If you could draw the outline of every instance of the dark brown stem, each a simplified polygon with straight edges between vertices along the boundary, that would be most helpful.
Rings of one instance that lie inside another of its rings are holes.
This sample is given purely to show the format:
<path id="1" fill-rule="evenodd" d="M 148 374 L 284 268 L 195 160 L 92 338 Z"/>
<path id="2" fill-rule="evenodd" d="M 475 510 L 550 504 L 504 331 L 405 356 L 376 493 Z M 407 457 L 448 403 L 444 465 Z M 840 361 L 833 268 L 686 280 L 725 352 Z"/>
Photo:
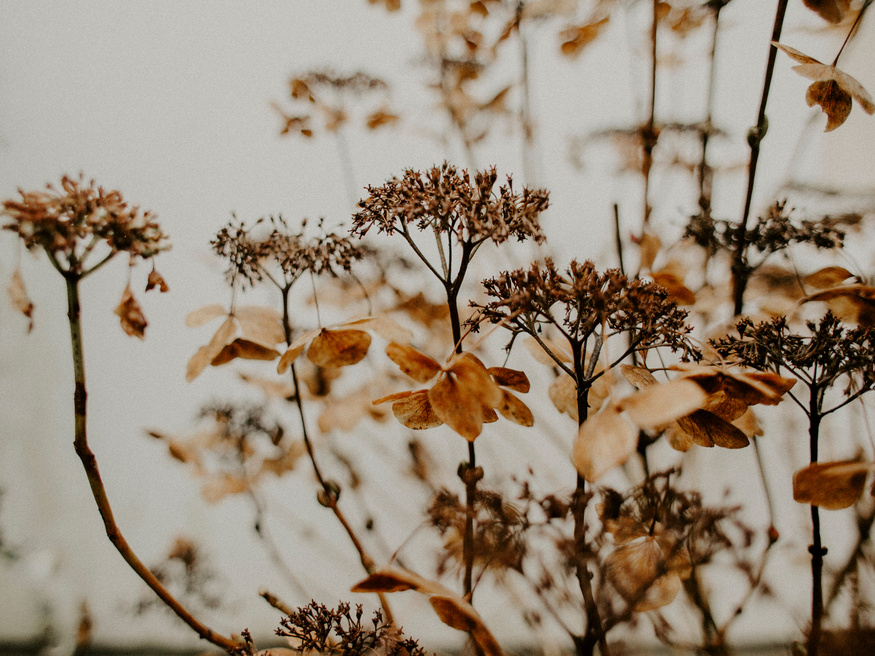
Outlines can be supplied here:
<path id="1" fill-rule="evenodd" d="M 732 270 L 734 314 L 739 316 L 743 309 L 743 298 L 749 277 L 749 273 L 746 262 L 746 251 L 747 247 L 746 232 L 751 207 L 761 141 L 764 137 L 767 129 L 766 108 L 778 49 L 770 45 L 762 95 L 756 126 L 751 129 L 748 135 L 748 142 L 751 150 L 748 174 L 747 189 L 742 217 L 737 229 L 736 251 L 734 257 Z M 771 40 L 776 42 L 780 40 L 784 18 L 789 0 L 778 0 L 774 25 Z"/>
<path id="2" fill-rule="evenodd" d="M 819 649 L 824 611 L 822 578 L 823 568 L 823 558 L 827 550 L 823 547 L 820 529 L 819 507 L 811 504 L 812 532 L 812 543 L 809 549 L 811 556 L 812 588 L 812 610 L 811 625 L 807 643 L 807 656 L 817 656 Z M 810 461 L 813 465 L 818 459 L 819 430 L 821 418 L 820 406 L 821 392 L 817 386 L 812 385 L 810 389 L 809 420 Z"/>
<path id="3" fill-rule="evenodd" d="M 712 121 L 716 80 L 716 57 L 719 28 L 719 19 L 722 5 L 716 5 L 713 11 L 713 21 L 712 36 L 709 63 L 709 77 L 706 115 L 701 133 L 701 157 L 698 169 L 700 198 L 699 196 L 699 205 L 705 217 L 709 217 L 711 212 L 713 170 L 708 163 L 707 155 L 710 136 L 712 129 Z"/>
<path id="4" fill-rule="evenodd" d="M 642 148 L 643 152 L 642 167 L 642 173 L 644 178 L 643 201 L 644 205 L 642 233 L 649 224 L 650 216 L 652 209 L 649 202 L 650 175 L 653 162 L 653 153 L 658 137 L 655 126 L 656 87 L 657 75 L 657 41 L 659 0 L 653 0 L 653 6 L 651 32 L 651 92 L 649 104 L 649 114 L 646 126 L 642 130 Z"/>
<path id="5" fill-rule="evenodd" d="M 68 273 L 65 277 L 67 286 L 68 314 L 71 336 L 74 376 L 74 448 L 83 465 L 108 538 L 125 561 L 171 610 L 202 638 L 230 653 L 240 653 L 244 648 L 243 644 L 217 633 L 196 619 L 164 586 L 131 549 L 115 522 L 111 506 L 101 477 L 96 459 L 88 444 L 87 437 L 87 395 L 78 285 L 81 276 Z"/>
<path id="6" fill-rule="evenodd" d="M 573 536 L 577 555 L 576 564 L 576 575 L 583 599 L 587 622 L 584 636 L 575 638 L 575 647 L 577 656 L 592 656 L 596 644 L 602 656 L 610 656 L 604 629 L 598 607 L 593 593 L 592 582 L 593 575 L 589 570 L 584 555 L 586 551 L 586 480 L 578 473 L 576 480 L 576 487 L 572 500 L 572 514 L 574 523 Z M 578 391 L 577 403 L 579 427 L 585 422 L 588 416 L 588 396 L 591 383 L 585 379 L 585 368 L 583 345 L 578 341 L 572 341 L 571 345 Z"/>

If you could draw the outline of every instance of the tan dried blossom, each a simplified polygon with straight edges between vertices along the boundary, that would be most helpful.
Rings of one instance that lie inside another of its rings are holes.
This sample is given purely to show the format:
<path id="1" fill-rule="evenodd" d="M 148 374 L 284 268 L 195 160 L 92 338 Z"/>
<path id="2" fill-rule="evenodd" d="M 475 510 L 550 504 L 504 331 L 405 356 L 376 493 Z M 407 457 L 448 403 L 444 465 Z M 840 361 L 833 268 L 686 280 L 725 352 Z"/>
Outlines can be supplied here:
<path id="1" fill-rule="evenodd" d="M 837 24 L 843 21 L 850 11 L 851 0 L 803 0 L 804 5 L 815 12 L 830 23 Z"/>
<path id="2" fill-rule="evenodd" d="M 224 315 L 225 319 L 208 344 L 201 347 L 189 361 L 187 367 L 186 380 L 190 382 L 198 376 L 207 365 L 219 366 L 235 359 L 273 360 L 280 355 L 275 347 L 286 339 L 279 313 L 272 308 L 257 306 L 247 306 L 226 311 L 220 304 L 212 304 L 191 312 L 185 320 L 188 327 L 197 328 Z"/>
<path id="3" fill-rule="evenodd" d="M 501 367 L 487 369 L 473 353 L 453 353 L 444 365 L 408 345 L 391 342 L 386 349 L 388 357 L 398 365 L 404 373 L 420 383 L 425 383 L 438 376 L 437 382 L 429 389 L 397 393 L 375 400 L 373 404 L 392 402 L 393 413 L 402 424 L 414 430 L 432 428 L 445 423 L 469 441 L 473 441 L 481 434 L 483 424 L 498 421 L 496 411 L 509 420 L 524 426 L 533 426 L 533 415 L 527 406 L 507 389 L 525 393 L 529 391 L 529 381 L 523 372 Z"/>
<path id="4" fill-rule="evenodd" d="M 875 471 L 875 463 L 856 460 L 844 460 L 831 462 L 813 463 L 795 473 L 793 479 L 793 496 L 795 501 L 831 510 L 843 509 L 852 506 L 862 495 L 869 472 Z"/>
<path id="5" fill-rule="evenodd" d="M 773 41 L 774 46 L 782 50 L 800 64 L 793 67 L 793 70 L 804 77 L 815 81 L 809 86 L 806 96 L 806 101 L 809 106 L 820 105 L 828 120 L 825 131 L 832 131 L 844 123 L 852 110 L 852 98 L 856 99 L 865 112 L 871 115 L 875 112 L 875 104 L 866 89 L 855 79 L 837 68 L 835 64 L 827 65 L 795 49 Z"/>
<path id="6" fill-rule="evenodd" d="M 2 227 L 17 234 L 28 249 L 43 248 L 58 267 L 80 276 L 100 265 L 119 252 L 128 252 L 132 258 L 138 257 L 147 259 L 170 247 L 167 237 L 155 220 L 155 215 L 148 211 L 142 213 L 137 206 L 130 206 L 123 198 L 120 192 L 96 186 L 93 180 L 86 183 L 80 174 L 79 179 L 63 176 L 60 190 L 48 184 L 46 190 L 26 192 L 19 189 L 20 200 L 4 200 L 2 213 L 13 220 Z M 88 269 L 86 262 L 91 254 L 99 251 L 99 246 L 107 247 L 108 252 L 98 253 L 102 260 Z"/>

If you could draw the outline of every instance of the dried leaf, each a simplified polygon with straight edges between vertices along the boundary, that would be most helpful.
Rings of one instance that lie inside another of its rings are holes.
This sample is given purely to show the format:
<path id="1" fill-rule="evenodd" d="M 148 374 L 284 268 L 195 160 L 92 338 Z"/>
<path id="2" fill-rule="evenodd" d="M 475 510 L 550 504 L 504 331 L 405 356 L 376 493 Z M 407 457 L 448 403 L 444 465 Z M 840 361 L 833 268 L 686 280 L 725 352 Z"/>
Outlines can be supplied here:
<path id="1" fill-rule="evenodd" d="M 387 356 L 400 367 L 401 371 L 419 383 L 426 383 L 441 371 L 441 367 L 438 362 L 409 345 L 393 342 L 388 343 L 386 350 Z"/>
<path id="2" fill-rule="evenodd" d="M 399 422 L 405 426 L 414 430 L 421 430 L 439 426 L 444 423 L 434 412 L 428 397 L 428 390 L 421 390 L 413 392 L 403 392 L 385 397 L 371 402 L 375 405 L 393 400 L 392 411 Z"/>
<path id="3" fill-rule="evenodd" d="M 579 473 L 589 482 L 595 482 L 611 469 L 625 462 L 635 451 L 638 439 L 639 429 L 628 416 L 621 412 L 616 404 L 609 404 L 593 416 L 587 419 L 580 427 L 573 446 L 572 460 Z"/>
<path id="4" fill-rule="evenodd" d="M 484 405 L 491 408 L 497 408 L 503 401 L 503 392 L 493 379 L 481 361 L 473 353 L 466 352 L 459 354 L 454 354 L 450 359 L 446 371 L 454 376 L 461 387 L 476 398 Z"/>
<path id="5" fill-rule="evenodd" d="M 831 510 L 843 509 L 852 506 L 862 494 L 868 473 L 875 470 L 875 463 L 867 463 L 851 460 L 812 464 L 796 472 L 793 479 L 793 497 L 797 502 L 809 504 Z"/>
<path id="6" fill-rule="evenodd" d="M 20 272 L 17 268 L 13 273 L 7 289 L 13 307 L 29 319 L 28 330 L 29 334 L 34 326 L 33 315 L 34 306 L 27 293 Z"/>
<path id="7" fill-rule="evenodd" d="M 481 431 L 483 422 L 482 403 L 471 391 L 468 386 L 462 386 L 452 375 L 444 375 L 427 393 L 429 402 L 436 416 L 458 433 L 470 441 L 474 441 Z"/>
<path id="8" fill-rule="evenodd" d="M 307 352 L 308 359 L 319 367 L 341 367 L 355 364 L 362 360 L 367 354 L 371 341 L 370 335 L 366 332 L 358 330 L 333 330 L 323 329 L 312 341 Z"/>
<path id="9" fill-rule="evenodd" d="M 122 298 L 114 313 L 119 316 L 121 326 L 128 336 L 137 337 L 142 340 L 145 339 L 145 329 L 148 324 L 141 307 L 135 299 L 129 286 L 124 289 Z"/>

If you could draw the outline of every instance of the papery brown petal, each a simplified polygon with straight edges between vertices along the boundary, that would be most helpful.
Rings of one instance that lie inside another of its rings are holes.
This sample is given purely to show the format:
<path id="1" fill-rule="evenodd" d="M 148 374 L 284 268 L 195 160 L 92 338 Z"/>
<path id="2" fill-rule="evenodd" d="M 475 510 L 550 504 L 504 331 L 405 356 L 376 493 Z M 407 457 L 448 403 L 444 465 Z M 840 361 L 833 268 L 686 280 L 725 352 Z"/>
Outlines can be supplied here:
<path id="1" fill-rule="evenodd" d="M 804 65 L 817 65 L 826 68 L 830 68 L 821 62 L 791 47 L 772 41 L 772 45 L 783 51 L 796 61 Z"/>
<path id="2" fill-rule="evenodd" d="M 709 395 L 709 401 L 703 409 L 729 422 L 731 422 L 740 417 L 749 409 L 749 405 L 742 400 L 729 396 L 725 390 L 719 390 L 713 394 Z"/>
<path id="3" fill-rule="evenodd" d="M 503 656 L 503 652 L 494 637 L 484 624 L 482 619 L 471 604 L 458 597 L 450 595 L 433 595 L 429 599 L 432 606 L 441 621 L 445 624 L 457 630 L 469 632 L 471 636 L 485 656 Z"/>
<path id="4" fill-rule="evenodd" d="M 520 425 L 527 427 L 533 426 L 534 422 L 534 418 L 530 409 L 519 399 L 509 392 L 504 391 L 504 402 L 498 409 L 502 416 Z"/>
<path id="5" fill-rule="evenodd" d="M 834 79 L 815 81 L 809 86 L 806 96 L 806 101 L 809 106 L 817 104 L 821 106 L 823 112 L 827 115 L 828 119 L 825 132 L 831 131 L 844 124 L 852 109 L 852 99 L 850 94 L 840 87 L 839 83 Z"/>
<path id="6" fill-rule="evenodd" d="M 446 587 L 436 582 L 428 580 L 413 572 L 399 567 L 383 567 L 355 585 L 351 588 L 351 592 L 392 592 L 408 590 L 415 590 L 424 594 L 453 595 Z"/>
<path id="7" fill-rule="evenodd" d="M 675 420 L 703 407 L 707 402 L 708 396 L 700 386 L 689 380 L 681 378 L 657 385 L 651 385 L 619 402 L 620 408 L 628 412 L 631 419 L 641 427 L 654 429 L 666 426 Z"/>
<path id="8" fill-rule="evenodd" d="M 32 314 L 33 314 L 34 306 L 26 291 L 20 271 L 17 268 L 13 273 L 7 289 L 13 307 L 29 319 L 28 334 L 32 331 L 34 324 Z"/>
<path id="9" fill-rule="evenodd" d="M 137 337 L 142 340 L 145 339 L 145 329 L 148 324 L 141 307 L 134 297 L 129 287 L 126 287 L 121 300 L 114 312 L 120 319 L 120 324 L 124 331 L 128 336 Z"/>
<path id="10" fill-rule="evenodd" d="M 366 332 L 358 330 L 333 330 L 323 329 L 312 341 L 307 352 L 308 359 L 319 367 L 341 367 L 355 364 L 362 360 L 367 354 L 371 341 L 370 335 Z"/>
<path id="11" fill-rule="evenodd" d="M 644 233 L 638 241 L 640 257 L 640 269 L 647 271 L 652 270 L 653 263 L 662 247 L 661 240 L 655 235 L 648 233 Z"/>
<path id="12" fill-rule="evenodd" d="M 443 422 L 434 411 L 429 400 L 429 393 L 427 389 L 415 392 L 411 392 L 408 396 L 395 400 L 392 406 L 393 413 L 401 424 L 414 430 L 421 430 L 441 426 Z"/>
<path id="13" fill-rule="evenodd" d="M 242 338 L 237 338 L 223 348 L 209 363 L 213 366 L 219 366 L 235 359 L 264 360 L 269 361 L 279 357 L 279 352 L 273 349 Z"/>
<path id="14" fill-rule="evenodd" d="M 817 301 L 826 302 L 831 311 L 843 321 L 858 323 L 868 326 L 875 325 L 875 288 L 862 285 L 850 285 L 821 291 L 806 297 L 802 302 Z"/>
<path id="15" fill-rule="evenodd" d="M 614 467 L 624 463 L 635 451 L 638 439 L 639 429 L 627 416 L 621 413 L 616 404 L 610 404 L 585 421 L 580 427 L 573 446 L 572 460 L 579 473 L 589 482 L 594 482 Z"/>
<path id="16" fill-rule="evenodd" d="M 747 447 L 750 442 L 744 432 L 734 425 L 710 412 L 703 410 L 697 410 L 687 416 L 676 420 L 683 431 L 689 435 L 695 443 L 705 447 L 716 446 L 732 449 Z"/>
<path id="17" fill-rule="evenodd" d="M 647 536 L 619 546 L 605 559 L 606 575 L 608 579 L 626 601 L 634 604 L 633 610 L 640 612 L 656 609 L 671 603 L 680 591 L 682 586 L 680 578 L 676 573 L 670 572 L 660 575 L 661 571 L 666 568 L 663 551 L 654 537 Z"/>
<path id="18" fill-rule="evenodd" d="M 487 406 L 481 406 L 482 419 L 483 423 L 493 423 L 498 421 L 498 414 L 494 409 Z"/>
<path id="19" fill-rule="evenodd" d="M 401 371 L 420 383 L 425 383 L 432 379 L 442 369 L 438 362 L 409 345 L 392 341 L 387 345 L 386 352 L 387 356 L 400 367 Z"/>
<path id="20" fill-rule="evenodd" d="M 244 493 L 249 487 L 249 483 L 245 478 L 225 473 L 217 477 L 213 477 L 206 483 L 202 489 L 202 494 L 208 503 L 216 503 L 227 495 Z"/>
<path id="21" fill-rule="evenodd" d="M 814 11 L 824 19 L 832 23 L 836 24 L 841 22 L 850 9 L 850 0 L 803 0 L 805 6 Z"/>
<path id="22" fill-rule="evenodd" d="M 620 366 L 621 373 L 628 382 L 639 390 L 651 385 L 659 384 L 657 380 L 649 370 L 643 367 L 626 364 Z"/>
<path id="23" fill-rule="evenodd" d="M 755 413 L 752 409 L 748 408 L 740 417 L 731 422 L 738 428 L 749 438 L 763 435 L 763 431 Z"/>
<path id="24" fill-rule="evenodd" d="M 234 314 L 238 319 L 243 337 L 268 347 L 273 347 L 285 340 L 285 333 L 281 321 L 281 315 L 273 308 L 257 306 L 246 306 L 235 310 Z"/>
<path id="25" fill-rule="evenodd" d="M 412 338 L 412 333 L 411 331 L 389 317 L 384 315 L 376 315 L 352 320 L 344 322 L 341 325 L 348 328 L 355 328 L 371 330 L 389 342 L 395 342 L 401 344 L 408 344 Z"/>
<path id="26" fill-rule="evenodd" d="M 684 285 L 682 280 L 675 274 L 670 272 L 655 272 L 650 275 L 654 282 L 666 290 L 670 299 L 680 306 L 691 305 L 695 304 L 696 298 L 694 293 Z"/>
<path id="27" fill-rule="evenodd" d="M 547 338 L 540 337 L 541 342 L 543 342 L 544 347 L 534 338 L 530 337 L 525 340 L 525 345 L 537 362 L 551 366 L 556 366 L 556 360 L 549 354 L 552 353 L 560 362 L 569 363 L 572 361 L 572 357 L 566 348 Z"/>
<path id="28" fill-rule="evenodd" d="M 193 328 L 199 327 L 221 316 L 226 316 L 227 313 L 224 307 L 218 304 L 210 304 L 189 313 L 185 319 L 186 326 Z"/>
<path id="29" fill-rule="evenodd" d="M 147 292 L 153 289 L 158 288 L 161 293 L 169 292 L 169 286 L 159 272 L 153 268 L 149 274 L 147 280 L 147 284 L 145 290 Z"/>
<path id="30" fill-rule="evenodd" d="M 436 416 L 458 433 L 470 441 L 474 441 L 481 431 L 483 422 L 482 403 L 467 387 L 462 388 L 451 375 L 444 375 L 428 393 L 428 399 Z"/>
<path id="31" fill-rule="evenodd" d="M 306 447 L 303 441 L 300 440 L 293 443 L 286 451 L 276 458 L 268 458 L 262 461 L 261 468 L 261 472 L 266 473 L 271 473 L 279 477 L 295 468 L 297 462 L 302 456 L 306 454 Z"/>
<path id="32" fill-rule="evenodd" d="M 820 463 L 815 463 L 796 472 L 793 479 L 793 497 L 797 502 L 809 504 L 831 510 L 843 509 L 852 506 L 862 494 L 869 471 L 875 470 L 875 464 L 849 460 Z"/>
<path id="33" fill-rule="evenodd" d="M 548 394 L 555 407 L 562 413 L 567 413 L 574 421 L 579 421 L 579 416 L 577 404 L 577 388 L 573 379 L 565 373 L 561 373 L 551 384 L 548 390 Z"/>
<path id="34" fill-rule="evenodd" d="M 283 354 L 277 364 L 277 374 L 284 374 L 289 369 L 291 365 L 300 355 L 304 350 L 306 344 L 301 344 L 288 349 Z"/>
<path id="35" fill-rule="evenodd" d="M 480 360 L 473 353 L 466 352 L 459 354 L 454 354 L 448 364 L 446 370 L 454 375 L 459 386 L 479 400 L 482 404 L 495 409 L 502 403 L 503 393 Z"/>
<path id="36" fill-rule="evenodd" d="M 517 392 L 526 393 L 530 390 L 530 383 L 525 373 L 522 371 L 501 367 L 492 367 L 487 370 L 498 385 L 502 386 Z"/>
<path id="37" fill-rule="evenodd" d="M 672 448 L 681 452 L 686 452 L 693 446 L 694 442 L 692 438 L 682 427 L 679 422 L 674 422 L 665 430 L 665 436 Z"/>
<path id="38" fill-rule="evenodd" d="M 366 122 L 368 129 L 374 130 L 380 127 L 396 123 L 399 119 L 398 115 L 384 110 L 379 110 L 374 112 L 367 117 Z"/>
<path id="39" fill-rule="evenodd" d="M 827 289 L 835 287 L 847 280 L 854 278 L 854 274 L 843 267 L 835 266 L 830 266 L 818 270 L 804 277 L 803 282 L 807 285 L 820 289 Z"/>

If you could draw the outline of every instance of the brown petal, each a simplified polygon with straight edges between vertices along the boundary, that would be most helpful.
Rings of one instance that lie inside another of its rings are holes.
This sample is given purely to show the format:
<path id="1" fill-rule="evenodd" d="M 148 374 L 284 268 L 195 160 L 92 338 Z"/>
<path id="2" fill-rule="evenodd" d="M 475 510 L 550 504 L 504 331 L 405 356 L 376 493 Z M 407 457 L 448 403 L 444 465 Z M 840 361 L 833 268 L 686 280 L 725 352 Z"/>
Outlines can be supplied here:
<path id="1" fill-rule="evenodd" d="M 257 306 L 247 306 L 235 310 L 235 315 L 238 319 L 243 337 L 257 343 L 270 347 L 277 345 L 285 340 L 285 333 L 281 321 L 281 315 L 273 308 Z"/>
<path id="2" fill-rule="evenodd" d="M 392 341 L 387 345 L 386 352 L 387 356 L 400 367 L 401 371 L 420 383 L 425 383 L 432 379 L 442 369 L 438 362 L 409 345 Z"/>
<path id="3" fill-rule="evenodd" d="M 657 380 L 649 370 L 643 367 L 635 366 L 627 364 L 623 364 L 620 368 L 622 374 L 627 381 L 639 390 L 651 385 L 659 384 Z"/>
<path id="4" fill-rule="evenodd" d="M 710 412 L 703 410 L 697 410 L 689 415 L 677 420 L 678 425 L 691 437 L 696 444 L 707 447 L 716 446 L 732 449 L 747 447 L 750 442 L 744 432 L 734 425 Z"/>
<path id="5" fill-rule="evenodd" d="M 29 319 L 28 334 L 32 331 L 34 324 L 32 316 L 34 306 L 27 293 L 19 270 L 17 268 L 11 277 L 10 283 L 7 288 L 13 307 Z"/>
<path id="6" fill-rule="evenodd" d="M 392 408 L 393 413 L 401 424 L 414 430 L 422 430 L 440 426 L 443 422 L 435 413 L 430 403 L 427 389 L 414 392 L 407 392 L 390 396 L 373 402 L 375 404 L 390 400 L 394 401 Z"/>
<path id="7" fill-rule="evenodd" d="M 655 282 L 666 290 L 670 299 L 680 306 L 695 304 L 696 298 L 694 293 L 684 285 L 682 280 L 675 273 L 671 272 L 660 271 L 652 273 L 650 276 Z"/>
<path id="8" fill-rule="evenodd" d="M 376 315 L 348 321 L 339 324 L 345 327 L 371 330 L 387 341 L 401 343 L 408 343 L 412 338 L 412 332 L 387 316 L 383 315 Z"/>
<path id="9" fill-rule="evenodd" d="M 531 410 L 519 399 L 509 392 L 505 391 L 503 396 L 504 400 L 503 404 L 497 410 L 507 419 L 523 426 L 530 427 L 534 425 L 534 419 Z"/>
<path id="10" fill-rule="evenodd" d="M 279 357 L 279 352 L 273 349 L 242 338 L 238 338 L 225 346 L 213 359 L 210 363 L 213 366 L 219 366 L 235 359 L 264 360 L 268 361 Z"/>
<path id="11" fill-rule="evenodd" d="M 675 572 L 661 573 L 668 569 L 664 561 L 663 552 L 655 537 L 647 536 L 618 546 L 605 560 L 606 575 L 612 584 L 626 601 L 634 604 L 633 609 L 638 612 L 656 609 L 671 603 L 679 592 L 682 586 L 680 578 Z"/>
<path id="12" fill-rule="evenodd" d="M 589 482 L 594 482 L 614 467 L 624 463 L 635 451 L 638 439 L 639 429 L 626 415 L 621 413 L 616 404 L 610 404 L 588 419 L 581 425 L 573 446 L 572 460 L 579 473 Z"/>
<path id="13" fill-rule="evenodd" d="M 149 274 L 147 280 L 147 284 L 145 290 L 147 292 L 157 287 L 161 293 L 165 293 L 169 291 L 169 286 L 159 272 L 154 267 Z"/>
<path id="14" fill-rule="evenodd" d="M 525 372 L 502 367 L 492 367 L 487 370 L 498 385 L 523 393 L 527 393 L 530 389 L 530 383 Z"/>
<path id="15" fill-rule="evenodd" d="M 661 384 L 649 386 L 642 390 L 623 399 L 619 404 L 621 409 L 629 413 L 630 418 L 641 427 L 653 429 L 663 427 L 703 406 L 707 403 L 708 397 L 698 384 L 683 378 Z"/>
<path id="16" fill-rule="evenodd" d="M 665 430 L 665 436 L 672 448 L 681 452 L 686 452 L 693 446 L 694 442 L 691 436 L 680 426 L 678 422 L 674 422 Z"/>
<path id="17" fill-rule="evenodd" d="M 301 344 L 290 348 L 285 351 L 280 358 L 277 365 L 277 374 L 283 374 L 288 370 L 291 365 L 300 355 L 304 350 L 306 344 Z"/>
<path id="18" fill-rule="evenodd" d="M 340 367 L 354 364 L 362 360 L 367 353 L 371 342 L 371 337 L 367 332 L 356 330 L 333 330 L 323 329 L 312 341 L 307 352 L 308 359 L 319 367 Z"/>
<path id="19" fill-rule="evenodd" d="M 809 65 L 814 64 L 825 68 L 829 68 L 826 65 L 815 59 L 797 50 L 774 41 L 772 41 L 772 45 L 783 51 L 796 61 L 804 65 Z"/>
<path id="20" fill-rule="evenodd" d="M 820 289 L 827 289 L 835 287 L 847 280 L 854 278 L 854 274 L 843 267 L 835 266 L 830 266 L 820 269 L 804 277 L 803 282 L 807 285 Z"/>
<path id="21" fill-rule="evenodd" d="M 562 372 L 551 384 L 548 390 L 548 394 L 555 407 L 562 413 L 566 413 L 577 422 L 579 418 L 577 403 L 577 387 L 572 377 Z"/>
<path id="22" fill-rule="evenodd" d="M 429 600 L 440 620 L 445 624 L 457 630 L 469 632 L 471 636 L 485 656 L 503 656 L 503 652 L 494 637 L 485 625 L 479 614 L 471 604 L 453 595 L 432 595 Z"/>
<path id="23" fill-rule="evenodd" d="M 129 286 L 123 292 L 122 300 L 113 312 L 120 317 L 120 322 L 121 326 L 127 335 L 137 337 L 142 340 L 146 338 L 144 331 L 148 324 L 140 306 L 134 297 Z"/>
<path id="24" fill-rule="evenodd" d="M 461 387 L 451 374 L 447 374 L 442 377 L 428 393 L 428 399 L 436 416 L 458 433 L 470 441 L 474 441 L 482 429 L 483 417 L 481 401 L 466 388 Z"/>
<path id="25" fill-rule="evenodd" d="M 228 314 L 222 305 L 216 304 L 211 304 L 190 312 L 187 316 L 185 322 L 188 327 L 195 328 L 205 324 L 220 316 L 224 316 Z"/>
<path id="26" fill-rule="evenodd" d="M 425 594 L 434 594 L 451 596 L 452 594 L 446 587 L 436 582 L 426 579 L 411 571 L 397 567 L 382 567 L 351 588 L 351 592 L 383 592 L 387 593 L 408 590 L 415 590 Z"/>
<path id="27" fill-rule="evenodd" d="M 848 285 L 818 292 L 805 298 L 802 302 L 817 301 L 824 301 L 837 317 L 844 321 L 859 323 L 868 326 L 875 325 L 875 288 L 862 285 Z"/>
<path id="28" fill-rule="evenodd" d="M 839 83 L 834 79 L 815 81 L 809 86 L 806 96 L 806 101 L 809 106 L 817 104 L 821 106 L 823 112 L 827 115 L 828 119 L 825 132 L 831 131 L 842 125 L 850 114 L 852 107 L 852 99 L 850 94 L 840 87 Z"/>
<path id="29" fill-rule="evenodd" d="M 793 479 L 793 496 L 795 501 L 834 510 L 852 506 L 863 492 L 868 472 L 875 469 L 875 464 L 849 460 L 813 464 L 796 472 Z"/>
<path id="30" fill-rule="evenodd" d="M 480 360 L 471 353 L 466 352 L 459 354 L 454 354 L 448 364 L 446 370 L 454 375 L 459 386 L 479 400 L 482 404 L 495 409 L 502 403 L 503 393 Z"/>
<path id="31" fill-rule="evenodd" d="M 850 0 L 803 0 L 805 6 L 814 11 L 824 19 L 832 23 L 836 24 L 841 22 L 850 9 Z"/>

